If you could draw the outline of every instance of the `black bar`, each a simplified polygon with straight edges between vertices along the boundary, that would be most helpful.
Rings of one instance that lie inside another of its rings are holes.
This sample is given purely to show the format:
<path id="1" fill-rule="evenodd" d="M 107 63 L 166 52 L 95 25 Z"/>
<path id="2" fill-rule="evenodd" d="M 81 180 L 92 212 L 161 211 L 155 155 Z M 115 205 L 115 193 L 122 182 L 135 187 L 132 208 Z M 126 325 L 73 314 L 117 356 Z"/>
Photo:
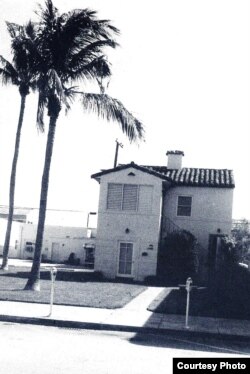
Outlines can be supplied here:
<path id="1" fill-rule="evenodd" d="M 223 358 L 173 358 L 173 374 L 187 374 L 191 373 L 208 374 L 208 373 L 213 374 L 236 374 L 240 373 L 245 374 L 250 373 L 250 358 L 243 357 L 229 358 Z"/>

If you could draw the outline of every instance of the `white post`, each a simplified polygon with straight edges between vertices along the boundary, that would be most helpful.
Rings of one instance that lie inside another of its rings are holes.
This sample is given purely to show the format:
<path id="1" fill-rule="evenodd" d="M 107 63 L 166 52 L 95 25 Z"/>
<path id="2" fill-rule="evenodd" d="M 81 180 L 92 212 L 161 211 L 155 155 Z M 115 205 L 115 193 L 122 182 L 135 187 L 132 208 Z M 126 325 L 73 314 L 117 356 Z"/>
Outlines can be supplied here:
<path id="1" fill-rule="evenodd" d="M 193 280 L 189 277 L 186 282 L 187 299 L 186 304 L 186 315 L 185 326 L 188 330 L 189 327 L 188 325 L 189 313 L 190 296 L 190 294 L 192 281 Z"/>
<path id="2" fill-rule="evenodd" d="M 58 270 L 54 267 L 53 266 L 50 270 L 51 281 L 51 285 L 50 302 L 50 311 L 48 317 L 50 317 L 52 313 L 53 302 L 54 296 L 54 290 L 55 282 L 57 271 Z"/>

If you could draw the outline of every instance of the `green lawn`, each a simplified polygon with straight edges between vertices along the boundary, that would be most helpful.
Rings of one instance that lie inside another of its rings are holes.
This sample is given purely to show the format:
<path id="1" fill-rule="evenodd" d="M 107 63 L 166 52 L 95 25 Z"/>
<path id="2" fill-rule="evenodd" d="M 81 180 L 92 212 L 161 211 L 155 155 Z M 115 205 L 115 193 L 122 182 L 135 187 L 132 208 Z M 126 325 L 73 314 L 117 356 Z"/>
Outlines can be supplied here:
<path id="1" fill-rule="evenodd" d="M 95 275 L 82 272 L 76 273 L 71 272 L 64 273 L 59 271 L 55 285 L 54 304 L 81 306 L 112 309 L 124 306 L 136 296 L 147 288 L 142 285 L 118 282 L 98 281 Z M 28 273 L 27 269 L 21 268 L 11 269 L 7 272 L 0 271 L 0 300 L 19 301 L 43 303 L 49 303 L 50 299 L 50 291 L 51 283 L 48 272 L 41 271 L 41 292 L 25 291 L 23 289 L 27 281 Z"/>

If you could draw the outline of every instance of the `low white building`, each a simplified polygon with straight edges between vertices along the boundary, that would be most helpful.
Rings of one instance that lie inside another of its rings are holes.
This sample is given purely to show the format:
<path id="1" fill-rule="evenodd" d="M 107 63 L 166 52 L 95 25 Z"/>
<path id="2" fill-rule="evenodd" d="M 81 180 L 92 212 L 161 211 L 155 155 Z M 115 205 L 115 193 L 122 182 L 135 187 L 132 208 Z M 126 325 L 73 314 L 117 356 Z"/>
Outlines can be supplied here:
<path id="1" fill-rule="evenodd" d="M 72 252 L 74 253 L 75 261 L 82 265 L 93 266 L 95 246 L 96 229 L 79 227 L 55 226 L 45 225 L 42 253 L 42 260 L 61 263 L 67 261 Z M 26 223 L 13 222 L 12 226 L 9 255 L 10 258 L 32 259 L 34 254 L 37 225 Z M 7 223 L 7 219 L 0 219 L 0 256 L 2 254 Z"/>
<path id="2" fill-rule="evenodd" d="M 216 260 L 218 244 L 222 235 L 230 234 L 232 222 L 232 210 L 234 183 L 233 174 L 231 170 L 188 168 L 182 168 L 182 160 L 184 153 L 180 151 L 169 151 L 168 156 L 168 164 L 164 166 L 141 166 L 134 163 L 123 165 L 91 175 L 100 183 L 100 192 L 98 214 L 95 260 L 95 270 L 103 272 L 105 276 L 112 278 L 118 276 L 127 277 L 137 280 L 142 280 L 147 276 L 156 275 L 157 267 L 159 243 L 173 228 L 188 230 L 197 238 L 200 245 L 200 263 L 202 267 L 207 261 L 208 255 Z"/>
<path id="3" fill-rule="evenodd" d="M 21 223 L 13 221 L 12 224 L 12 231 L 10 241 L 10 245 L 9 256 L 12 258 L 19 258 L 20 254 L 20 249 L 19 245 L 20 239 L 20 228 L 22 225 Z M 3 218 L 0 218 L 0 256 L 2 255 L 7 225 L 7 219 Z"/>
<path id="4" fill-rule="evenodd" d="M 90 262 L 90 257 L 94 256 L 96 230 L 79 227 L 49 226 L 45 226 L 42 253 L 42 260 L 62 263 L 67 261 L 72 252 L 76 260 L 83 265 L 86 263 Z M 37 225 L 29 224 L 23 224 L 20 228 L 20 252 L 19 257 L 23 259 L 32 259 L 34 254 Z"/>

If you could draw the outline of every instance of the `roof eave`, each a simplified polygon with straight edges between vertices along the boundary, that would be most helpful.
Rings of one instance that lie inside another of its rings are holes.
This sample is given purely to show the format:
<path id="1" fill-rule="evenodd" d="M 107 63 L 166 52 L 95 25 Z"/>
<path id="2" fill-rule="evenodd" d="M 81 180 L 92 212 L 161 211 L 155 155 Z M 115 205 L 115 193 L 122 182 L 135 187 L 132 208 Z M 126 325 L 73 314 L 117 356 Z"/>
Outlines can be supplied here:
<path id="1" fill-rule="evenodd" d="M 95 174 L 91 175 L 91 178 L 95 179 L 99 182 L 100 182 L 100 178 L 104 175 L 119 171 L 124 170 L 129 168 L 133 168 L 141 171 L 154 176 L 161 179 L 169 182 L 172 183 L 171 179 L 170 178 L 159 173 L 155 171 L 151 170 L 148 169 L 148 168 L 141 166 L 138 165 L 133 162 L 131 162 L 131 163 L 123 165 L 118 166 L 114 168 L 105 170 Z"/>

